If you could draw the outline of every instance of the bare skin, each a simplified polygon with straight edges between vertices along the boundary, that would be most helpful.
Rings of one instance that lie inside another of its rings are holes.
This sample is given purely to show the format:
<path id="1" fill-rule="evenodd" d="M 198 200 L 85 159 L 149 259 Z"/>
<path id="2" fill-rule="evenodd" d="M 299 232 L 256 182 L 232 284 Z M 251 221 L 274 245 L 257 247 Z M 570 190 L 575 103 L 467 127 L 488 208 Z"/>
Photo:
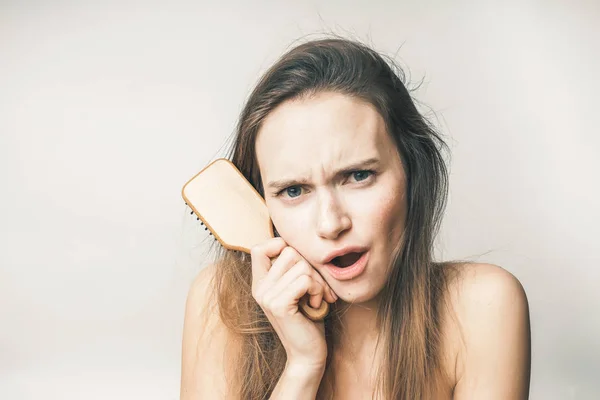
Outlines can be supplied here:
<path id="1" fill-rule="evenodd" d="M 265 190 L 265 199 L 273 221 L 285 244 L 298 253 L 274 266 L 267 285 L 259 286 L 261 299 L 266 296 L 265 311 L 280 310 L 284 300 L 290 305 L 305 293 L 330 301 L 332 292 L 347 309 L 343 318 L 344 336 L 334 358 L 336 366 L 336 399 L 364 399 L 373 392 L 373 375 L 376 299 L 387 279 L 386 265 L 406 219 L 406 179 L 400 158 L 380 116 L 372 106 L 359 100 L 332 93 L 320 93 L 316 97 L 286 102 L 273 111 L 264 121 L 256 143 L 256 150 Z M 473 264 L 465 267 L 461 279 L 451 283 L 449 298 L 455 319 L 448 315 L 443 322 L 443 365 L 451 380 L 439 390 L 439 399 L 526 399 L 529 386 L 530 342 L 528 305 L 524 291 L 517 279 L 500 267 L 489 264 Z M 225 335 L 215 310 L 202 309 L 202 296 L 195 287 L 205 285 L 209 271 L 201 275 L 191 289 L 186 311 L 183 346 L 182 377 L 182 399 L 202 398 L 202 393 L 225 393 L 224 377 L 230 367 L 221 365 L 227 338 L 215 338 L 214 334 Z M 323 263 L 329 252 L 348 245 L 359 245 L 368 249 L 369 260 L 365 272 L 351 280 L 337 280 Z M 310 264 L 319 275 L 307 281 L 304 293 L 295 286 L 297 297 L 282 297 L 281 283 L 286 272 L 306 267 L 293 266 L 300 262 Z M 319 341 L 322 330 L 309 328 L 295 338 L 292 329 L 285 331 L 285 314 L 273 312 L 273 324 L 281 327 L 286 349 L 303 349 L 307 339 Z M 376 162 L 357 166 L 346 174 L 334 174 L 337 170 L 368 159 Z M 211 334 L 196 322 L 200 313 L 213 322 L 204 325 L 215 330 Z M 308 361 L 323 360 L 321 345 L 307 357 Z M 253 270 L 267 277 L 270 266 L 253 264 Z M 310 374 L 305 377 L 318 386 L 320 374 Z M 261 249 L 255 249 L 252 260 L 264 257 Z M 286 180 L 285 186 L 275 186 L 271 183 Z M 232 357 L 236 354 L 234 345 L 228 344 Z"/>

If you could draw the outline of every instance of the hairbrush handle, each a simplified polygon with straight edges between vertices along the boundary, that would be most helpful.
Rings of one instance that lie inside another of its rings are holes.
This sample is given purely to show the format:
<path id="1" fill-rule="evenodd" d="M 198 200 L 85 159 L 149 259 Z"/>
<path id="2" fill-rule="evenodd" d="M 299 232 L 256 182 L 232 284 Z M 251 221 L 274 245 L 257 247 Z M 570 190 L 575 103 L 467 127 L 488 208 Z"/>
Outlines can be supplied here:
<path id="1" fill-rule="evenodd" d="M 299 309 L 305 316 L 313 321 L 317 322 L 321 321 L 326 317 L 329 312 L 329 303 L 323 299 L 319 308 L 313 308 L 309 303 L 309 296 L 305 294 L 299 301 Z"/>

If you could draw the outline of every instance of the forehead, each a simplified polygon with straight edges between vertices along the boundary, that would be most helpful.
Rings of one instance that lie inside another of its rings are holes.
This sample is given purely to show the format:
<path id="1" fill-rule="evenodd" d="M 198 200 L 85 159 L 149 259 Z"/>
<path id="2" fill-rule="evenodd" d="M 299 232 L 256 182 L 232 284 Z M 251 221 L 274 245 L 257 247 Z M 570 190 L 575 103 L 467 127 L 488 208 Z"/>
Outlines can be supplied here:
<path id="1" fill-rule="evenodd" d="M 259 131 L 256 143 L 256 151 L 260 169 L 263 175 L 275 175 L 312 174 L 317 171 L 323 172 L 346 163 L 355 162 L 371 157 L 378 157 L 383 160 L 393 145 L 386 131 L 383 118 L 371 104 L 359 99 L 336 93 L 322 93 L 313 97 L 287 101 L 280 105 L 265 118 Z"/>

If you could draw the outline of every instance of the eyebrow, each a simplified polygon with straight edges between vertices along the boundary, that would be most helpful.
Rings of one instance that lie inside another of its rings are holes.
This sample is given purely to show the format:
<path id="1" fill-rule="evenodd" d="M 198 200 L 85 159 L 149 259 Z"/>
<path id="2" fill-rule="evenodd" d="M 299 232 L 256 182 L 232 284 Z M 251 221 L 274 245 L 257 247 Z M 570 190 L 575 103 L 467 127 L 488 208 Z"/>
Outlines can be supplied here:
<path id="1" fill-rule="evenodd" d="M 380 160 L 374 157 L 368 159 L 350 164 L 341 169 L 337 170 L 334 175 L 335 177 L 339 177 L 347 174 L 354 171 L 367 168 L 371 168 L 379 164 Z M 307 184 L 310 181 L 305 177 L 297 179 L 285 179 L 269 181 L 267 187 L 273 190 L 277 191 L 282 190 L 290 186 L 301 185 Z"/>

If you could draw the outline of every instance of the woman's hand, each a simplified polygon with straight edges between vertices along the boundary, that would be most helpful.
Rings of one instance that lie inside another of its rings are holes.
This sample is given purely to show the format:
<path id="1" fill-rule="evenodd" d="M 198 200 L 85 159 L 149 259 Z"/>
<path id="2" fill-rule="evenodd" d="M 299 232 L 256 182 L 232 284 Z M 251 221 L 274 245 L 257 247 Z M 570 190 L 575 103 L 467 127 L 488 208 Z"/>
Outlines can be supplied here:
<path id="1" fill-rule="evenodd" d="M 301 313 L 298 307 L 299 299 L 307 294 L 311 297 L 309 303 L 313 308 L 318 308 L 322 300 L 332 303 L 337 300 L 337 296 L 320 275 L 296 250 L 291 247 L 280 237 L 276 237 L 256 246 L 251 249 L 253 279 L 252 284 L 252 295 L 265 313 L 282 343 L 287 353 L 288 364 L 304 368 L 324 368 L 327 355 L 327 347 L 325 339 L 323 321 L 313 322 Z M 274 257 L 278 258 L 272 263 Z"/>

